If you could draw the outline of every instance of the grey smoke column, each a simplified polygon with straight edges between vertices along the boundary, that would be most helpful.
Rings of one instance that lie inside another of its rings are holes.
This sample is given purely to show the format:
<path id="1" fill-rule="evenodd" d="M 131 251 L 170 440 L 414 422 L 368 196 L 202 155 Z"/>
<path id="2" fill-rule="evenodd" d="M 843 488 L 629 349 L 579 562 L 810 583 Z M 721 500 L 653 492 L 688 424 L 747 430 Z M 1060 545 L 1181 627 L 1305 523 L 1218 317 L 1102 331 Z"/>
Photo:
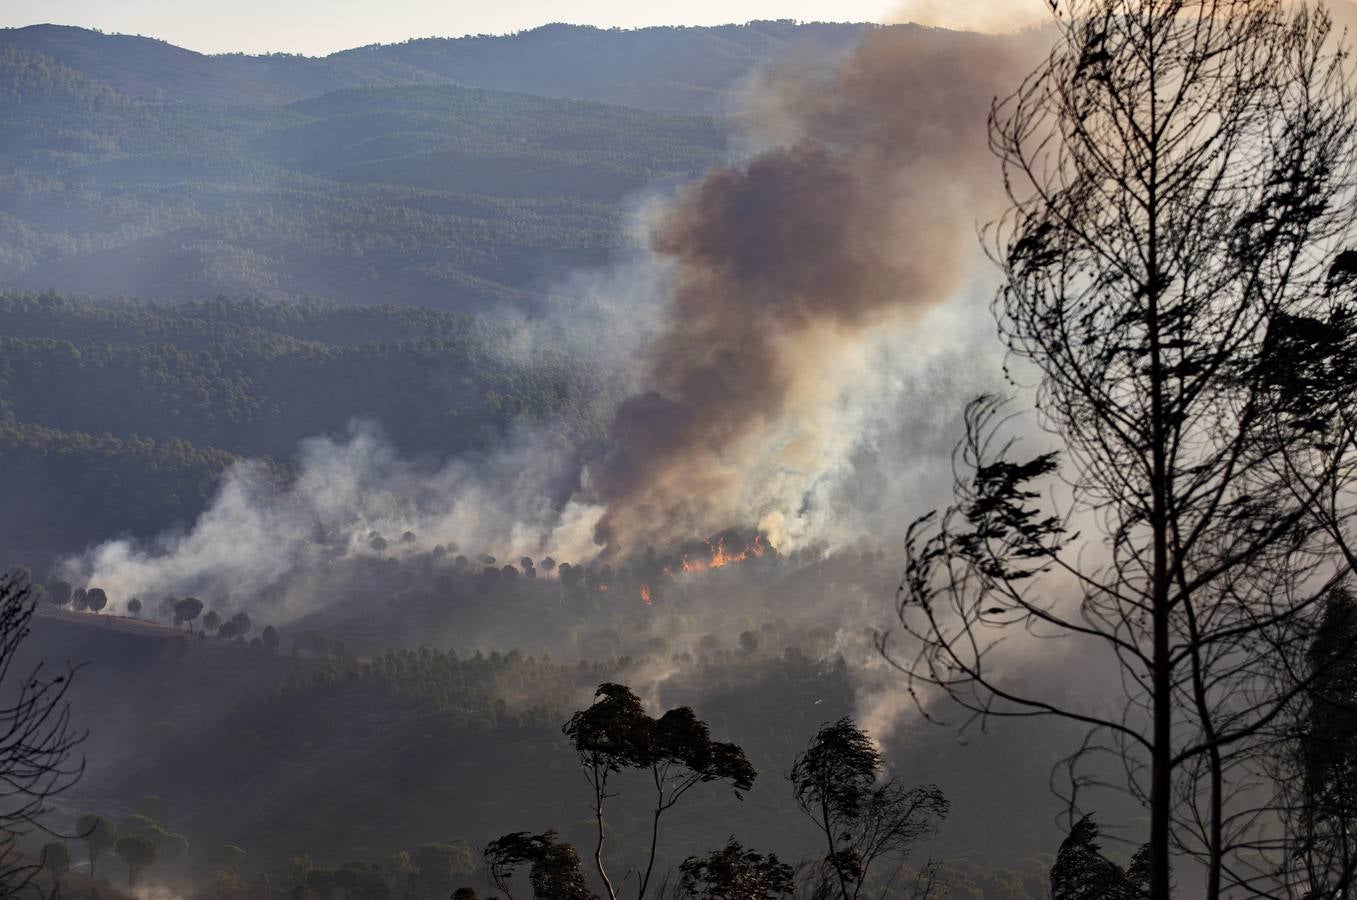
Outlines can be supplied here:
<path id="1" fill-rule="evenodd" d="M 777 145 L 739 166 L 719 169 L 679 195 L 652 233 L 652 249 L 675 264 L 672 297 L 663 328 L 646 352 L 644 388 L 621 404 L 611 426 L 611 451 L 591 472 L 591 487 L 605 508 L 595 539 L 615 554 L 749 524 L 795 498 L 797 487 L 816 477 L 834 420 L 824 385 L 834 382 L 837 362 L 876 324 L 913 316 L 948 298 L 975 250 L 975 224 L 993 208 L 998 174 L 987 147 L 985 120 L 993 96 L 1007 92 L 1029 66 L 1035 41 L 898 27 L 871 31 L 857 50 L 828 72 L 810 65 L 785 65 L 764 79 L 756 92 L 755 133 Z"/>

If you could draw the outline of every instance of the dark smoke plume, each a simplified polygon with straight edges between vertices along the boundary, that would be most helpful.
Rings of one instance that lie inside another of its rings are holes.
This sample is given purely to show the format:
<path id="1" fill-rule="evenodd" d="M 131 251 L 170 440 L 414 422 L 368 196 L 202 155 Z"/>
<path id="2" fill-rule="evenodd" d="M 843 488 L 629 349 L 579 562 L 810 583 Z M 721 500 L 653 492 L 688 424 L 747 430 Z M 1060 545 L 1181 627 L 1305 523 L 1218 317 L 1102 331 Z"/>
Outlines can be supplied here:
<path id="1" fill-rule="evenodd" d="M 671 302 L 661 331 L 647 350 L 643 389 L 622 403 L 611 426 L 611 451 L 591 473 L 591 486 L 606 509 L 594 537 L 611 552 L 623 554 L 771 516 L 795 516 L 805 488 L 820 475 L 841 423 L 833 411 L 855 348 L 874 326 L 910 320 L 949 297 L 976 256 L 975 224 L 993 210 L 999 185 L 984 128 L 992 97 L 1007 92 L 1030 66 L 1036 42 L 1030 36 L 1002 38 L 911 27 L 872 30 L 857 50 L 827 71 L 796 60 L 767 75 L 754 93 L 753 137 L 773 146 L 740 166 L 719 169 L 679 195 L 652 233 L 653 250 L 674 265 Z"/>

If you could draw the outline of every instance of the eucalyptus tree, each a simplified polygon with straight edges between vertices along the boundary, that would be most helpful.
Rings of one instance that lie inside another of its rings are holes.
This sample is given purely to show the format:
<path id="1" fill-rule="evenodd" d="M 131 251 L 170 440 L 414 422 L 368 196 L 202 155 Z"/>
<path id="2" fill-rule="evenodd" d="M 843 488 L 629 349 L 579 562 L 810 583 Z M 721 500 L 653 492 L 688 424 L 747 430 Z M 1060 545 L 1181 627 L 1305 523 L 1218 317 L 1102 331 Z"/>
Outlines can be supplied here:
<path id="1" fill-rule="evenodd" d="M 826 852 L 821 861 L 819 881 L 827 893 L 843 900 L 857 900 L 867 888 L 875 863 L 894 858 L 899 868 L 924 839 L 934 834 L 950 808 L 943 792 L 934 785 L 906 786 L 897 777 L 884 778 L 884 762 L 876 743 L 848 717 L 822 727 L 795 761 L 789 775 L 798 807 L 815 823 L 825 842 Z M 924 866 L 924 884 L 931 883 L 932 863 Z"/>
<path id="2" fill-rule="evenodd" d="M 652 823 L 646 867 L 638 883 L 637 900 L 644 900 L 650 888 L 658 849 L 661 817 L 697 784 L 717 782 L 728 784 L 738 798 L 752 787 L 757 774 L 737 744 L 713 740 L 708 727 L 688 706 L 671 709 L 657 719 L 646 713 L 638 697 L 625 685 L 606 683 L 599 686 L 592 706 L 575 713 L 562 729 L 574 747 L 592 792 L 597 834 L 594 858 L 597 872 L 611 900 L 617 899 L 617 892 L 603 862 L 605 801 L 616 794 L 615 776 L 628 769 L 648 772 L 654 792 Z"/>

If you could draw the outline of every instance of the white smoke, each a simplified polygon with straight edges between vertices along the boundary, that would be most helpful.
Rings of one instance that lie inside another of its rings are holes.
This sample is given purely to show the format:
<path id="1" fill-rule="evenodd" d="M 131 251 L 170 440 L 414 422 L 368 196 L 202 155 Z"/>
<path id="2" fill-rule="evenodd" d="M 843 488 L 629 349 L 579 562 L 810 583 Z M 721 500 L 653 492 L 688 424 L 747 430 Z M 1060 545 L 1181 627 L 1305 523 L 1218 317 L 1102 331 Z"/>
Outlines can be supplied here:
<path id="1" fill-rule="evenodd" d="M 511 557 L 553 554 L 569 559 L 593 556 L 591 531 L 599 511 L 578 502 L 552 503 L 560 481 L 572 477 L 573 453 L 537 429 L 522 427 L 490 455 L 469 455 L 441 463 L 401 457 L 373 423 L 356 422 L 343 438 L 319 437 L 302 442 L 297 455 L 298 477 L 287 485 L 276 485 L 262 465 L 246 462 L 229 470 L 209 507 L 188 531 L 164 534 L 145 545 L 129 539 L 112 540 L 61 564 L 59 573 L 73 583 L 102 586 L 118 607 L 134 596 L 147 601 L 169 594 L 196 594 L 231 607 L 284 588 L 275 617 L 280 622 L 312 610 L 323 598 L 306 596 L 309 576 L 320 575 L 336 560 L 366 556 L 400 557 L 442 546 Z"/>

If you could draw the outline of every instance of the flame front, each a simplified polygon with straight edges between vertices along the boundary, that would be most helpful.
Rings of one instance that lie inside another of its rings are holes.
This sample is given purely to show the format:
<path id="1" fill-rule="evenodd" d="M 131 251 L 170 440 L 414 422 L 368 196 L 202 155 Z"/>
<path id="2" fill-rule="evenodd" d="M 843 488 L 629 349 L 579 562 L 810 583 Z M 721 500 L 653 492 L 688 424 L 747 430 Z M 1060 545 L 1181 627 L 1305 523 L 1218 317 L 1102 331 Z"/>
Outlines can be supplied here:
<path id="1" fill-rule="evenodd" d="M 640 588 L 640 596 L 642 601 L 647 605 L 651 605 L 652 601 L 651 594 L 649 587 L 643 584 Z"/>
<path id="2" fill-rule="evenodd" d="M 724 543 L 724 537 L 720 538 L 714 543 L 709 540 L 705 542 L 712 551 L 712 557 L 706 561 L 692 561 L 685 555 L 682 561 L 682 570 L 686 573 L 694 573 L 722 567 L 762 556 L 766 548 L 763 544 L 761 535 L 756 535 L 753 542 L 737 553 L 727 552 Z"/>

